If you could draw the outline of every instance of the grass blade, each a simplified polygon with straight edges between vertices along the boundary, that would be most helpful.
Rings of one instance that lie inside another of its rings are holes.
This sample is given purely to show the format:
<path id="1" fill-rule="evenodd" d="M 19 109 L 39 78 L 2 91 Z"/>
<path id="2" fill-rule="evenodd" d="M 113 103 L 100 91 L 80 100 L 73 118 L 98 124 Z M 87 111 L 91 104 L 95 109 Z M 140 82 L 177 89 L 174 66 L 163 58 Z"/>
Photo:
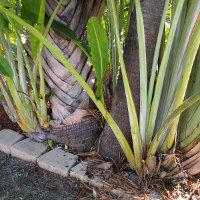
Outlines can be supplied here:
<path id="1" fill-rule="evenodd" d="M 140 2 L 139 0 L 135 0 L 136 14 L 137 22 L 137 26 L 139 49 L 139 53 L 140 71 L 140 132 L 142 139 L 144 145 L 145 145 L 146 129 L 147 111 L 147 72 L 146 55 L 145 36 L 144 30 L 144 26 L 142 12 Z"/>

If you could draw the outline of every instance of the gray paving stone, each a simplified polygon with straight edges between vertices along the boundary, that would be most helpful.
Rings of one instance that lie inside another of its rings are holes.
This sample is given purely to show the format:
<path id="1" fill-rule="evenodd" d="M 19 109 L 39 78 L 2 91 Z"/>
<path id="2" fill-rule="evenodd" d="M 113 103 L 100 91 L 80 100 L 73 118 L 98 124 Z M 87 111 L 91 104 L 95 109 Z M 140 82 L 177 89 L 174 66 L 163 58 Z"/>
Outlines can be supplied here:
<path id="1" fill-rule="evenodd" d="M 37 142 L 29 138 L 24 140 L 23 140 L 17 143 L 10 147 L 11 153 L 12 156 L 17 157 L 21 159 L 25 160 L 29 162 L 36 162 L 37 158 L 42 154 L 47 151 L 48 146 L 45 144 Z"/>
<path id="2" fill-rule="evenodd" d="M 41 156 L 37 159 L 38 165 L 42 168 L 47 170 L 61 175 L 62 176 L 67 177 L 69 173 L 69 171 L 76 163 L 78 159 L 78 156 L 72 154 L 64 151 L 61 149 L 59 149 L 57 148 Z"/>
<path id="3" fill-rule="evenodd" d="M 81 162 L 70 170 L 70 177 L 73 177 L 79 179 L 84 182 L 87 183 L 88 183 L 89 178 L 88 177 L 86 174 L 88 165 L 88 163 L 83 161 L 84 162 Z"/>
<path id="4" fill-rule="evenodd" d="M 22 140 L 24 137 L 23 135 L 16 132 L 12 130 L 8 129 L 5 129 L 0 131 L 0 150 L 8 154 L 10 154 L 10 147 L 16 143 Z"/>

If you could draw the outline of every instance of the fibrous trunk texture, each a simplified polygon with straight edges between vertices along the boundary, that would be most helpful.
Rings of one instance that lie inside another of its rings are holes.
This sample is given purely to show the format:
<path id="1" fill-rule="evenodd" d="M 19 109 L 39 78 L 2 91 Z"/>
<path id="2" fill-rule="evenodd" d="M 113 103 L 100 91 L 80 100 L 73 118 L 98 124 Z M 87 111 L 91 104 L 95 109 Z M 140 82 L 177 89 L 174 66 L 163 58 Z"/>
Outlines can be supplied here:
<path id="1" fill-rule="evenodd" d="M 51 128 L 52 126 L 49 137 L 55 141 L 67 144 L 74 150 L 79 151 L 88 151 L 91 147 L 98 136 L 99 129 L 97 120 L 85 109 L 90 108 L 90 100 L 87 94 L 75 78 L 71 74 L 53 55 L 47 48 L 44 48 L 42 55 L 42 62 L 46 84 L 46 88 L 55 88 L 55 92 L 50 101 L 51 105 L 52 115 Z M 86 27 L 88 19 L 92 16 L 96 16 L 101 15 L 104 7 L 103 0 L 70 0 L 65 2 L 60 8 L 55 18 L 55 19 L 77 33 L 77 37 L 86 41 Z M 86 56 L 78 46 L 73 42 L 51 29 L 48 34 L 47 38 L 64 56 L 90 86 L 93 87 L 95 76 L 94 71 Z M 46 15 L 50 16 L 58 4 L 58 0 L 46 0 Z"/>
<path id="2" fill-rule="evenodd" d="M 127 37 L 125 44 L 124 55 L 125 64 L 132 93 L 137 112 L 139 114 L 140 94 L 140 89 L 139 66 L 139 52 L 137 32 L 136 21 L 136 15 L 134 11 L 131 16 L 131 20 L 129 29 Z M 152 64 L 155 46 L 159 27 L 161 17 L 165 1 L 163 0 L 145 0 L 140 2 L 141 4 L 145 29 L 146 48 L 147 58 L 148 77 L 149 77 Z M 119 126 L 121 130 L 130 143 L 131 145 L 131 140 L 130 127 L 126 100 L 123 82 L 121 74 L 120 74 L 114 96 L 112 104 L 111 114 L 112 116 Z M 118 143 L 111 129 L 107 123 L 106 124 L 103 131 L 100 136 L 99 145 L 98 149 L 100 154 L 105 157 L 112 158 L 116 161 L 119 161 L 119 154 L 123 155 L 121 148 Z"/>
<path id="3" fill-rule="evenodd" d="M 48 88 L 55 88 L 55 93 L 51 99 L 51 104 L 53 119 L 58 121 L 58 123 L 66 124 L 66 118 L 76 111 L 78 109 L 85 109 L 89 107 L 89 100 L 88 96 L 81 86 L 78 82 L 70 73 L 51 53 L 47 48 L 44 48 L 43 55 L 43 65 L 45 76 L 45 80 Z M 72 30 L 76 32 L 78 38 L 86 40 L 86 25 L 89 17 L 98 15 L 102 5 L 102 1 L 86 0 L 71 0 L 65 5 L 61 7 L 55 19 L 56 20 L 70 28 Z M 91 65 L 88 61 L 85 55 L 77 45 L 73 42 L 65 38 L 51 29 L 47 37 L 47 38 L 65 57 L 68 61 L 81 75 L 88 84 L 92 87 L 95 76 L 94 72 Z M 57 4 L 57 0 L 46 0 L 46 14 L 50 16 L 52 12 L 55 8 Z"/>

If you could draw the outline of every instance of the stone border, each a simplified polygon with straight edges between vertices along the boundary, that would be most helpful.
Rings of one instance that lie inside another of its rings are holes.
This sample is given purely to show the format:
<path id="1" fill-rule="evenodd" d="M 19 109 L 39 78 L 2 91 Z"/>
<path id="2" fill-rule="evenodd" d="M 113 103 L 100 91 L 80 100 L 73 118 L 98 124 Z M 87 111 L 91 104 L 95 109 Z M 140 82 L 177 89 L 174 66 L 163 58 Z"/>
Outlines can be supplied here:
<path id="1" fill-rule="evenodd" d="M 66 177 L 72 177 L 76 178 L 85 183 L 87 183 L 92 186 L 98 188 L 108 188 L 108 185 L 104 184 L 103 181 L 99 177 L 95 176 L 92 178 L 90 178 L 86 175 L 87 171 L 88 163 L 83 161 L 78 163 L 78 156 L 72 154 L 64 151 L 62 149 L 56 148 L 52 150 L 48 151 L 48 145 L 34 141 L 28 138 L 25 140 L 24 136 L 14 131 L 8 129 L 4 129 L 0 131 L 0 151 L 4 152 L 13 156 L 29 162 L 32 162 L 36 164 L 40 167 L 44 169 L 60 175 Z M 123 193 L 121 190 L 113 189 L 109 191 L 118 198 L 129 199 L 134 199 L 133 195 Z M 158 197 L 159 194 L 155 195 L 153 191 L 150 195 L 150 199 L 162 199 L 162 197 Z"/>

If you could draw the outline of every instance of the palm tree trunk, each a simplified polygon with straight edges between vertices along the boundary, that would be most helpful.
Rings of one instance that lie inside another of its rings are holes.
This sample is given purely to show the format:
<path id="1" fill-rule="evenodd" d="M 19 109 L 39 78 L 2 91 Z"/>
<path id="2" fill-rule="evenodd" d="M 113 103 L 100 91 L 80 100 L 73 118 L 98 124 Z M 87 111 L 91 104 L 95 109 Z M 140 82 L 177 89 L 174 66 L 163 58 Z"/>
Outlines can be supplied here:
<path id="1" fill-rule="evenodd" d="M 136 108 L 138 114 L 139 112 L 140 97 L 139 74 L 139 51 L 137 34 L 136 21 L 136 17 L 135 13 L 132 13 L 129 30 L 125 44 L 124 57 L 126 68 L 131 89 L 134 101 Z M 165 1 L 163 0 L 158 1 L 156 0 L 143 0 L 141 4 L 143 14 L 145 30 L 146 45 L 148 78 L 149 77 L 153 59 L 154 52 L 158 31 L 163 8 Z M 124 88 L 123 83 L 122 76 L 120 75 L 115 92 L 112 104 L 111 114 L 114 119 L 117 123 L 127 139 L 131 143 L 130 127 L 128 113 Z M 98 149 L 100 154 L 105 157 L 112 158 L 116 161 L 119 161 L 119 154 L 123 155 L 123 153 L 111 129 L 107 123 L 106 124 L 103 131 L 100 136 Z"/>
<path id="2" fill-rule="evenodd" d="M 47 48 L 44 48 L 43 55 L 43 64 L 45 75 L 45 80 L 49 88 L 55 88 L 55 95 L 51 99 L 51 104 L 53 119 L 58 121 L 64 124 L 66 123 L 66 118 L 76 111 L 77 108 L 82 109 L 88 108 L 89 104 L 89 99 L 87 95 L 83 90 L 83 89 L 77 81 L 63 65 L 49 52 Z M 94 15 L 98 15 L 99 9 L 101 9 L 102 1 L 96 1 L 92 0 L 88 1 L 80 0 L 70 0 L 67 5 L 61 7 L 55 19 L 57 20 L 71 29 L 76 32 L 78 38 L 85 39 L 85 31 L 87 22 L 89 17 Z M 62 36 L 51 29 L 47 37 L 50 42 L 61 52 L 70 63 L 82 76 L 90 85 L 92 88 L 93 84 L 91 81 L 95 77 L 94 72 L 90 63 L 88 62 L 86 57 L 79 47 L 75 45 L 72 41 L 68 40 Z M 57 6 L 56 0 L 46 0 L 46 14 L 51 16 L 52 10 Z"/>
<path id="3" fill-rule="evenodd" d="M 80 151 L 88 151 L 92 146 L 98 136 L 99 128 L 98 122 L 86 109 L 90 108 L 91 103 L 87 94 L 76 80 L 70 73 L 52 54 L 47 48 L 44 48 L 42 56 L 42 63 L 44 71 L 44 75 L 46 83 L 46 87 L 50 89 L 55 87 L 55 92 L 50 101 L 52 113 L 52 118 L 51 125 L 52 129 L 48 135 L 48 138 L 58 142 L 64 143 L 70 146 L 73 150 Z M 101 16 L 105 6 L 103 0 L 70 0 L 61 6 L 58 13 L 54 19 L 58 21 L 76 32 L 78 38 L 80 38 L 86 41 L 86 26 L 88 19 L 92 16 Z M 47 37 L 47 38 L 65 57 L 68 61 L 81 75 L 88 84 L 93 87 L 95 76 L 94 71 L 86 56 L 78 46 L 58 33 L 51 29 Z M 46 13 L 49 17 L 57 5 L 57 0 L 46 0 Z"/>

